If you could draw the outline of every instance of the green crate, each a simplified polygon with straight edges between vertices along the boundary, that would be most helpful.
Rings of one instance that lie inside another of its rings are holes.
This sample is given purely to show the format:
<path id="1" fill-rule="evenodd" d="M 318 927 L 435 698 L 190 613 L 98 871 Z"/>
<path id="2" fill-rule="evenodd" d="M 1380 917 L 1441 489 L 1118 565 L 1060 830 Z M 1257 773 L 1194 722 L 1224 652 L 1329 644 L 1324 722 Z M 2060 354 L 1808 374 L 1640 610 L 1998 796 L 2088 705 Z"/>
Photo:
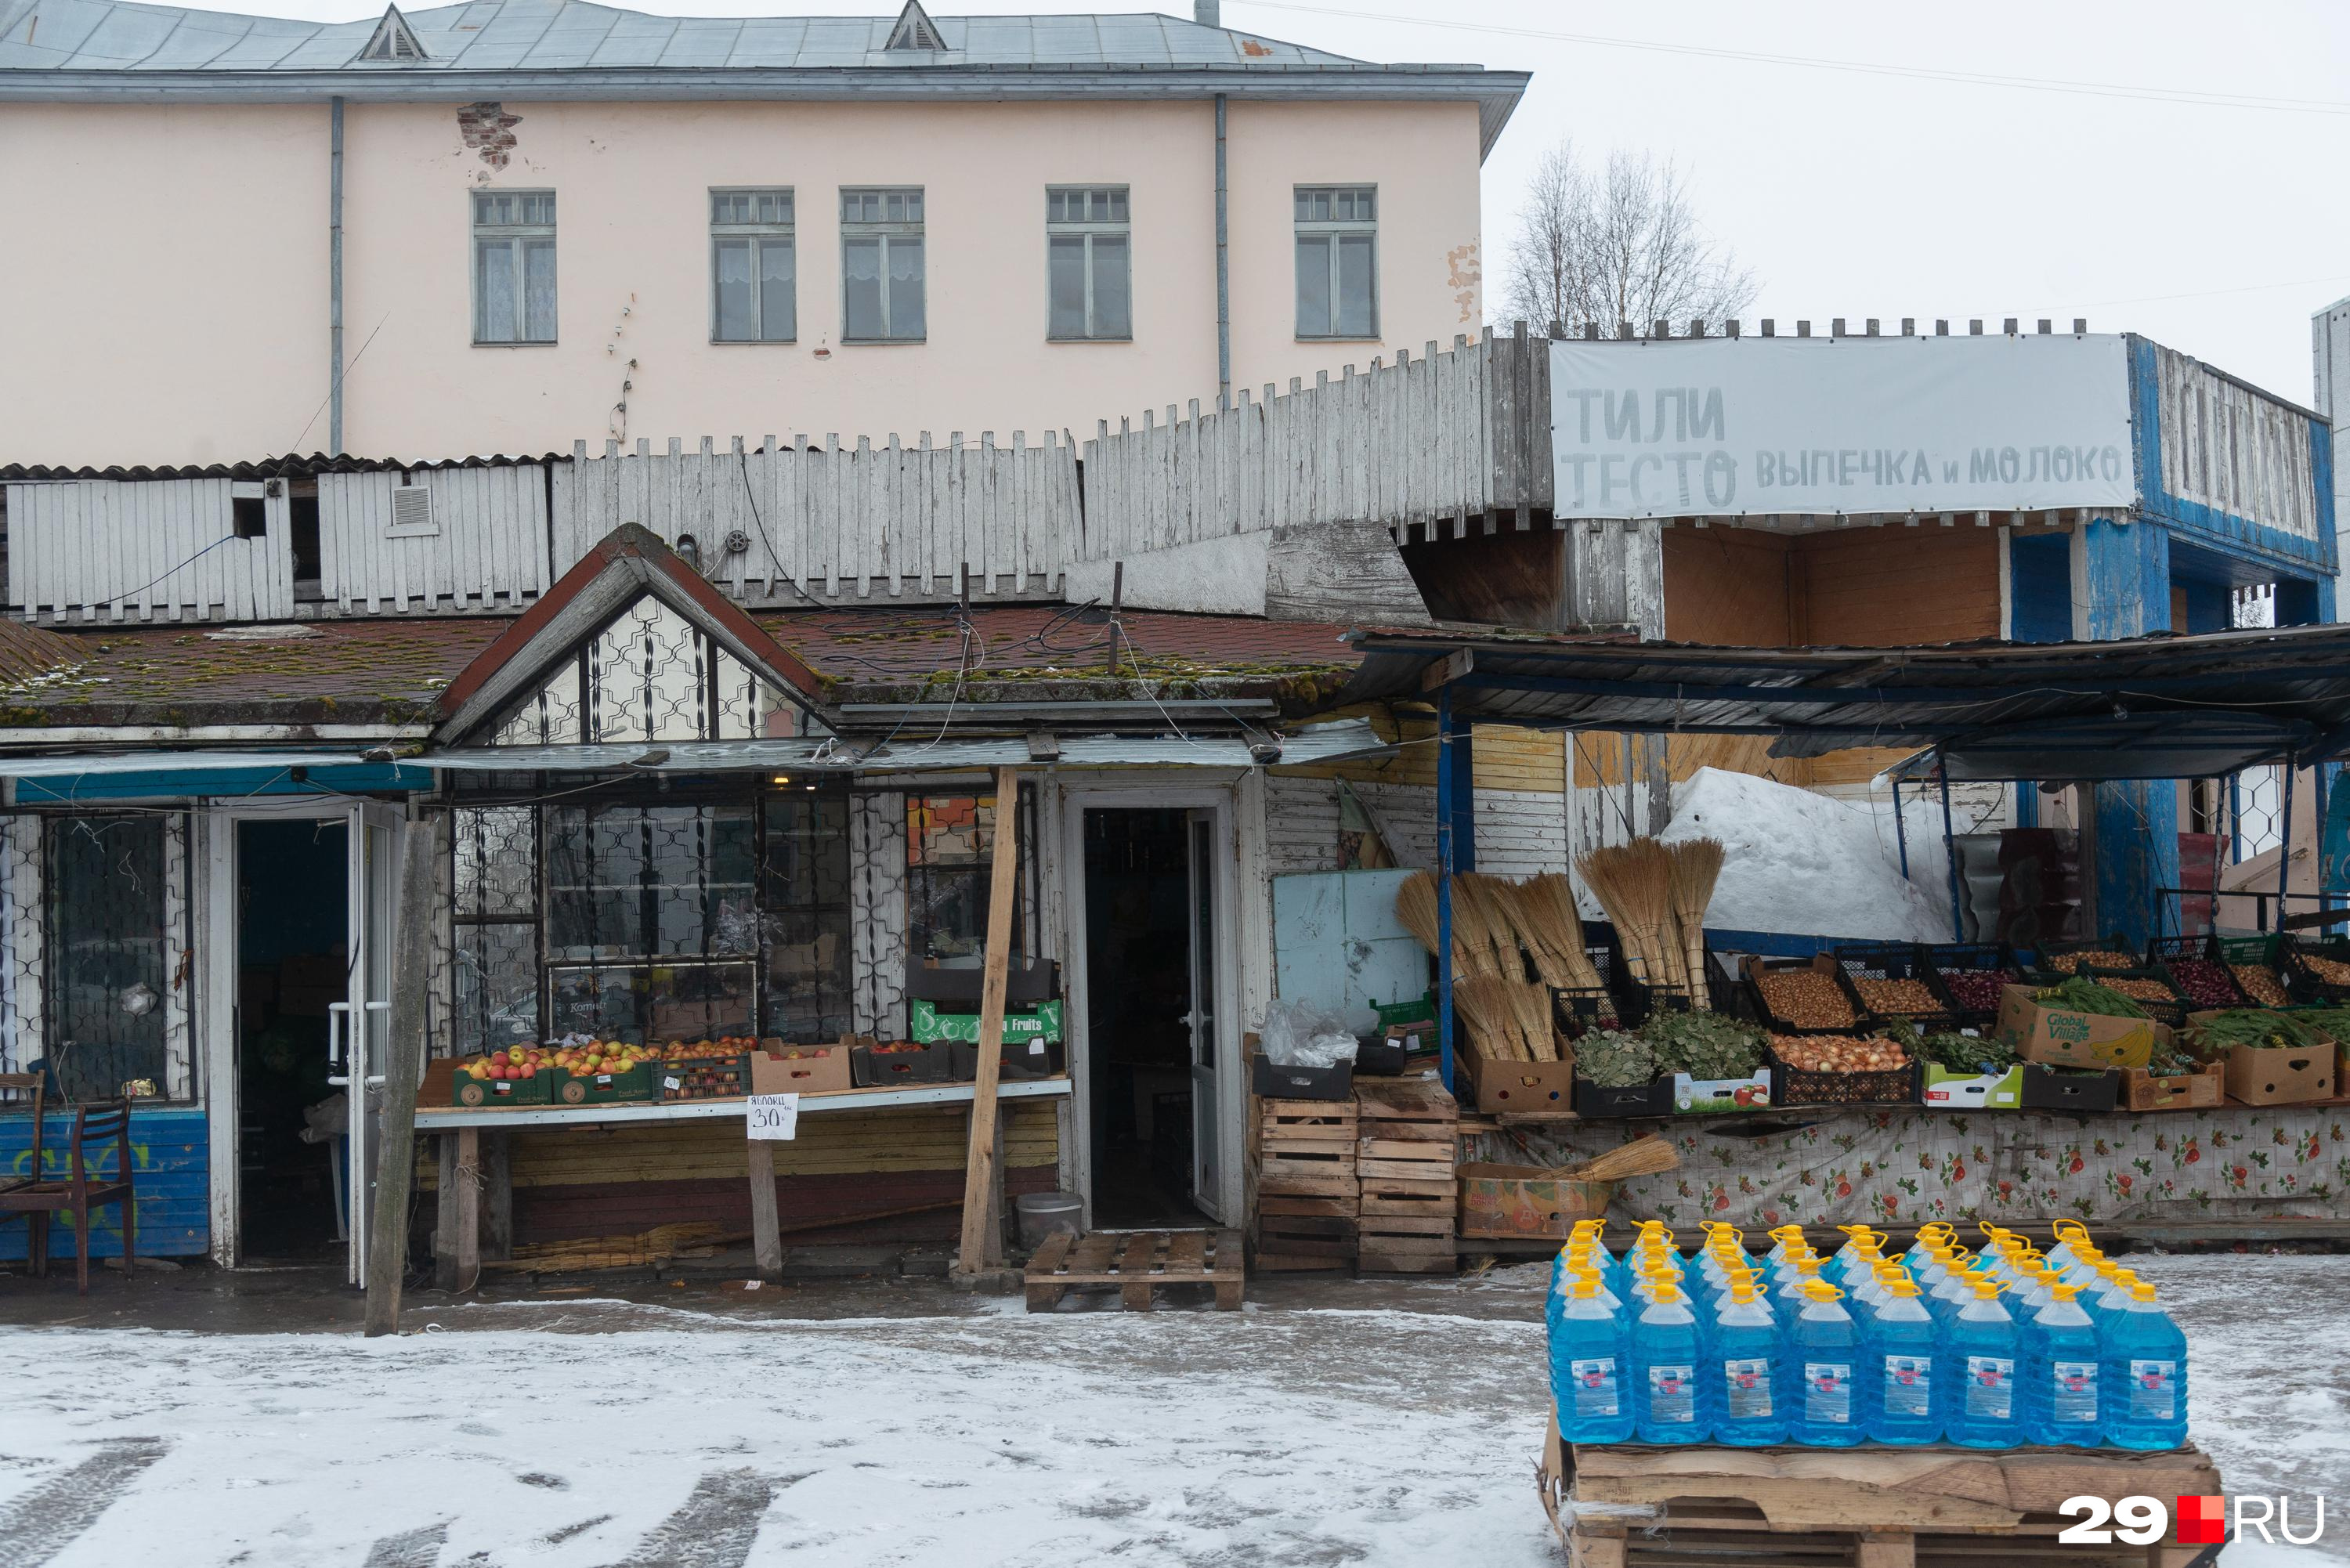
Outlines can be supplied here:
<path id="1" fill-rule="evenodd" d="M 559 1106 L 650 1101 L 657 1096 L 656 1080 L 650 1066 L 640 1064 L 623 1072 L 577 1075 L 558 1067 L 552 1074 L 552 1103 Z"/>
<path id="2" fill-rule="evenodd" d="M 1436 1002 L 1432 990 L 1419 998 L 1382 1004 L 1373 1004 L 1381 1030 L 1388 1026 L 1434 1021 L 1436 1016 Z"/>

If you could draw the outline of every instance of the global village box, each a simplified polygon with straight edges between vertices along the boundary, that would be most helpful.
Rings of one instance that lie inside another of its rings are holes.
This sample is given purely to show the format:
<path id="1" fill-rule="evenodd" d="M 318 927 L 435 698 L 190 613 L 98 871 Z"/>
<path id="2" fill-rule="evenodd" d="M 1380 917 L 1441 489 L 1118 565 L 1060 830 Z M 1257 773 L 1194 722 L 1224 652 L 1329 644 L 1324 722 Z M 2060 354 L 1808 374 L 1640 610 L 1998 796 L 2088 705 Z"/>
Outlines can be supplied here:
<path id="1" fill-rule="evenodd" d="M 2050 1065 L 2093 1069 L 2146 1067 L 2158 1046 L 2168 1044 L 2171 1032 L 2163 1024 L 2146 1019 L 2110 1016 L 2045 1005 L 2036 1001 L 2033 987 L 2010 984 L 2002 993 L 1998 1029 L 2023 1059 Z"/>

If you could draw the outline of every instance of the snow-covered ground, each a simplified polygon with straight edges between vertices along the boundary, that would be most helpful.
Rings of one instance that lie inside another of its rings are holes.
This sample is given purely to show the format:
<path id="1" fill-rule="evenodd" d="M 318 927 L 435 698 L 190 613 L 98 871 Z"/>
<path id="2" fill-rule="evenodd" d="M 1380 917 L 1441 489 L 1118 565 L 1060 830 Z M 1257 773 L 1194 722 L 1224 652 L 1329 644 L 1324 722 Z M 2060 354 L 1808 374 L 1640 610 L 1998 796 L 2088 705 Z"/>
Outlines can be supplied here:
<path id="1" fill-rule="evenodd" d="M 0 1564 L 349 1564 L 353 1568 L 735 1568 L 742 1564 L 1451 1564 L 1534 1568 L 1560 1561 L 1530 1483 L 1544 1417 L 1539 1266 L 1339 1295 L 1384 1306 L 1024 1315 L 1016 1301 L 989 1302 L 962 1315 L 812 1320 L 757 1316 L 757 1295 L 710 1312 L 583 1301 L 434 1308 L 411 1315 L 442 1329 L 378 1342 L 348 1335 L 16 1328 L 0 1335 Z M 2195 1433 L 2237 1492 L 2323 1492 L 2350 1512 L 2350 1258 L 2144 1258 L 2193 1341 Z M 2350 1562 L 2350 1519 L 2335 1519 L 2327 1548 L 2230 1549 L 2228 1568 L 2304 1568 Z"/>

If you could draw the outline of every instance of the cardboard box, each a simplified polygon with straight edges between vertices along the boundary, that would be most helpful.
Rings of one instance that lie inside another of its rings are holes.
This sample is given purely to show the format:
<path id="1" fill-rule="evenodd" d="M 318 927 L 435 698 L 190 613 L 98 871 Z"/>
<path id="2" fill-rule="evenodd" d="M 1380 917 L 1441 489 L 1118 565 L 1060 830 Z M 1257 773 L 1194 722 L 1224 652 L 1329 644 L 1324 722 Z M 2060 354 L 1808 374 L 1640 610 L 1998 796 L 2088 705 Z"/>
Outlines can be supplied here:
<path id="1" fill-rule="evenodd" d="M 2012 984 L 2003 991 L 1998 1031 L 2024 1060 L 2050 1065 L 2088 1069 L 2146 1067 L 2158 1045 L 2169 1043 L 2169 1029 L 2150 1020 L 2107 1016 L 2045 1006 L 2035 1001 L 2033 987 Z"/>
<path id="2" fill-rule="evenodd" d="M 1682 1073 L 1672 1076 L 1672 1108 L 1676 1114 L 1711 1114 L 1767 1109 L 1771 1105 L 1772 1071 L 1765 1066 L 1748 1077 L 1726 1080 L 1696 1080 Z"/>
<path id="3" fill-rule="evenodd" d="M 1466 1072 L 1473 1092 L 1476 1110 L 1486 1115 L 1505 1112 L 1566 1112 L 1574 1109 L 1574 1059 L 1571 1048 L 1562 1050 L 1562 1062 L 1491 1062 L 1457 1041 L 1457 1062 Z"/>
<path id="4" fill-rule="evenodd" d="M 2226 1064 L 2215 1062 L 2195 1073 L 2160 1077 L 2145 1069 L 2126 1070 L 2123 1104 L 2132 1112 L 2190 1109 L 2219 1106 L 2224 1099 Z"/>
<path id="5" fill-rule="evenodd" d="M 1456 1172 L 1460 1187 L 1459 1235 L 1473 1238 L 1565 1241 L 1575 1221 L 1602 1215 L 1614 1193 L 1616 1183 L 1563 1179 L 1543 1168 L 1473 1163 L 1461 1166 Z"/>
<path id="6" fill-rule="evenodd" d="M 848 1089 L 853 1085 L 847 1044 L 814 1045 L 789 1044 L 779 1039 L 763 1040 L 760 1050 L 751 1053 L 750 1091 L 754 1094 L 819 1093 Z"/>
<path id="7" fill-rule="evenodd" d="M 2335 1095 L 2336 1052 L 2325 1046 L 2312 1050 L 2262 1048 L 2239 1045 L 2231 1048 L 2225 1066 L 2226 1091 L 2230 1097 L 2248 1105 L 2301 1104 L 2329 1099 Z"/>
<path id="8" fill-rule="evenodd" d="M 2024 1069 L 2021 1064 L 1998 1075 L 1968 1075 L 1955 1073 L 1935 1063 L 1926 1063 L 1922 1101 L 1931 1110 L 2012 1110 L 2022 1108 Z"/>

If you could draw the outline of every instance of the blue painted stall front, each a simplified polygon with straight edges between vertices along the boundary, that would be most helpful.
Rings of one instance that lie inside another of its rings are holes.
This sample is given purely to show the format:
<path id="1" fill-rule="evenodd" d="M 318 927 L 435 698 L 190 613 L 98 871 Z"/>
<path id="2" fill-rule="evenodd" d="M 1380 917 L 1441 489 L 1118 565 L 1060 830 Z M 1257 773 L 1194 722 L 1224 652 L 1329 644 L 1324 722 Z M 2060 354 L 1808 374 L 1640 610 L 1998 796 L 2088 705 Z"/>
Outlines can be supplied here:
<path id="1" fill-rule="evenodd" d="M 134 1111 L 130 1131 L 137 1216 L 136 1251 L 148 1256 L 198 1256 L 209 1251 L 208 1123 L 202 1108 L 158 1108 Z M 31 1175 L 30 1116 L 0 1112 L 0 1168 L 11 1176 Z M 68 1175 L 72 1115 L 69 1111 L 46 1115 L 43 1139 L 44 1175 L 55 1179 Z M 92 1257 L 120 1257 L 122 1251 L 119 1206 L 110 1205 L 93 1213 Z M 0 1261 L 26 1260 L 29 1226 L 20 1215 L 0 1220 Z M 70 1263 L 75 1254 L 70 1216 L 52 1215 L 49 1221 L 49 1257 Z M 99 1176 L 113 1172 L 117 1147 L 109 1140 L 93 1160 Z"/>

